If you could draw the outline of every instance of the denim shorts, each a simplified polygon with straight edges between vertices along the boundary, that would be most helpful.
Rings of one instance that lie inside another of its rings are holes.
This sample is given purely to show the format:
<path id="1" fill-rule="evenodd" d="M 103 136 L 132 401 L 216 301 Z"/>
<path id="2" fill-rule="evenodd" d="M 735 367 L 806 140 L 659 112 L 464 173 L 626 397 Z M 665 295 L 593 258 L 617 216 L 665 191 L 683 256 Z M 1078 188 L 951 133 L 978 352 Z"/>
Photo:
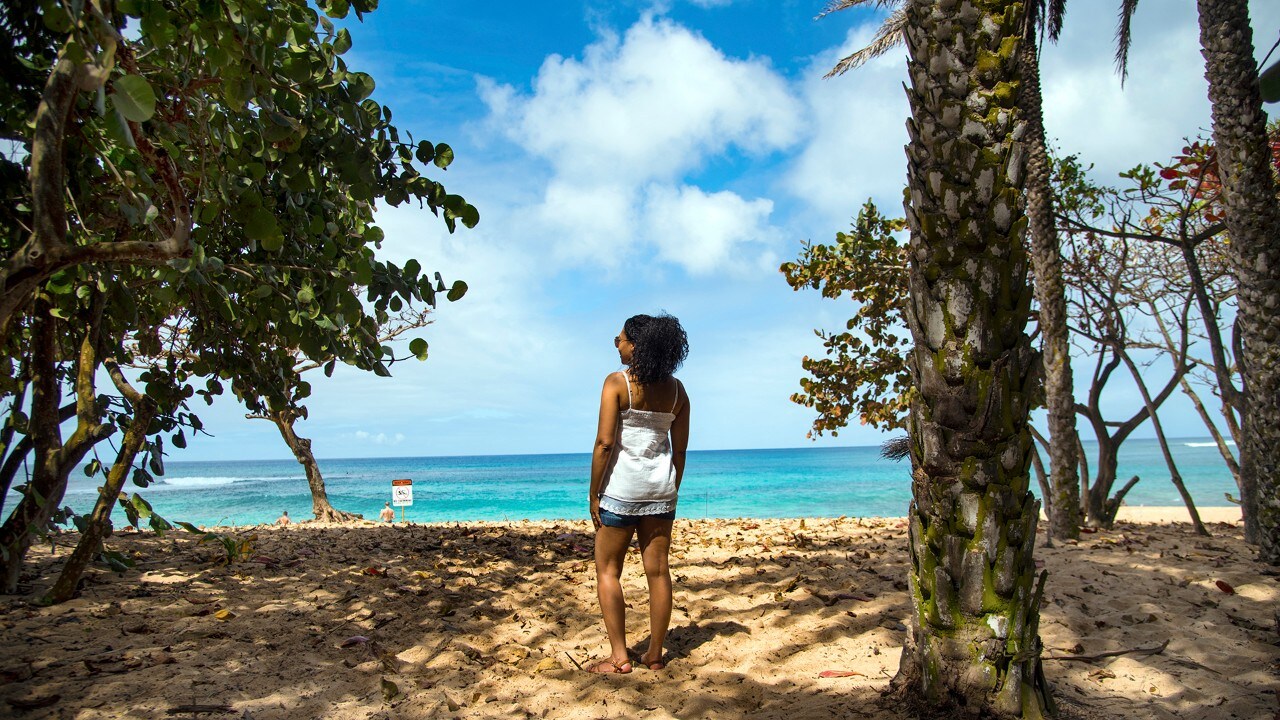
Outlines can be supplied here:
<path id="1" fill-rule="evenodd" d="M 666 513 L 651 515 L 621 515 L 602 508 L 598 511 L 601 522 L 604 526 L 627 529 L 637 527 L 642 519 L 647 519 L 673 521 L 675 517 L 675 510 Z"/>

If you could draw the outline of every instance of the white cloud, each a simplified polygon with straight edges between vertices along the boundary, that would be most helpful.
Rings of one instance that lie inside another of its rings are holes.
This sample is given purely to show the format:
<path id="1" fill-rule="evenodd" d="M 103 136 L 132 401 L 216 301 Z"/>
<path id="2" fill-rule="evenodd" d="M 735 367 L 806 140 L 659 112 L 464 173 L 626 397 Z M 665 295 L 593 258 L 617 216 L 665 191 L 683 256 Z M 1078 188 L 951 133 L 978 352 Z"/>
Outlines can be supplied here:
<path id="1" fill-rule="evenodd" d="M 1061 40 L 1043 50 L 1042 71 L 1046 131 L 1065 153 L 1080 153 L 1085 160 L 1096 165 L 1100 181 L 1115 182 L 1117 173 L 1138 164 L 1165 161 L 1182 147 L 1184 138 L 1211 132 L 1203 58 L 1200 52 L 1198 20 L 1195 3 L 1139 3 L 1134 19 L 1128 78 L 1122 88 L 1114 66 L 1114 4 L 1105 0 L 1073 0 Z M 1250 2 L 1256 54 L 1260 59 L 1274 41 L 1274 31 L 1280 24 L 1280 5 L 1272 0 Z M 1088 18 L 1106 18 L 1105 23 L 1087 22 Z"/>
<path id="2" fill-rule="evenodd" d="M 763 199 L 748 201 L 729 191 L 707 193 L 696 187 L 655 186 L 649 189 L 644 214 L 653 243 L 658 249 L 660 257 L 683 266 L 691 273 L 704 274 L 723 267 L 746 252 L 750 245 L 766 245 L 777 236 L 777 231 L 768 226 L 768 219 L 773 207 L 772 201 Z"/>
<path id="3" fill-rule="evenodd" d="M 783 182 L 788 191 L 819 212 L 815 224 L 829 234 L 845 227 L 868 196 L 874 199 L 884 213 L 894 215 L 901 214 L 902 191 L 906 178 L 905 145 L 907 141 L 905 125 L 909 112 L 903 85 L 906 79 L 905 49 L 894 49 L 862 67 L 828 80 L 822 77 L 841 58 L 869 44 L 880 19 L 873 18 L 850 30 L 843 44 L 815 56 L 799 86 L 814 127 L 812 133 Z"/>
<path id="4" fill-rule="evenodd" d="M 552 257 L 565 264 L 617 268 L 638 256 L 659 258 L 698 273 L 713 273 L 734 257 L 737 246 L 771 237 L 767 224 L 772 202 L 691 186 L 686 176 L 731 153 L 760 158 L 797 142 L 803 129 L 799 104 L 782 77 L 762 59 L 730 59 L 701 36 L 669 20 L 647 14 L 621 36 L 607 32 L 577 58 L 547 57 L 533 82 L 531 95 L 484 79 L 477 88 L 490 110 L 488 126 L 502 133 L 548 169 L 543 195 L 519 213 L 531 233 L 546 240 Z M 742 218 L 728 218 L 730 212 L 746 213 Z"/>
<path id="5" fill-rule="evenodd" d="M 638 183 L 673 178 L 700 165 L 705 158 L 735 145 L 749 153 L 767 152 L 787 146 L 797 138 L 801 122 L 784 80 L 763 59 L 739 60 L 728 58 L 702 37 L 673 22 L 646 15 L 620 38 L 610 34 L 585 49 L 582 59 L 548 56 L 534 81 L 532 97 L 522 97 L 506 86 L 481 87 L 495 117 L 512 140 L 523 144 L 528 151 L 549 161 L 559 174 L 584 181 L 602 180 Z"/>
<path id="6" fill-rule="evenodd" d="M 634 228 L 637 221 L 636 192 L 634 188 L 614 183 L 585 183 L 574 180 L 559 179 L 548 182 L 542 201 L 532 209 L 531 215 L 536 218 L 545 237 L 551 238 L 557 259 L 564 261 L 588 260 L 610 268 L 617 267 L 632 245 Z"/>
<path id="7" fill-rule="evenodd" d="M 393 446 L 402 443 L 406 438 L 404 434 L 399 432 L 389 435 L 385 432 L 381 432 L 374 434 L 364 431 L 355 431 L 354 436 L 358 440 L 369 442 L 375 445 L 386 446 Z"/>

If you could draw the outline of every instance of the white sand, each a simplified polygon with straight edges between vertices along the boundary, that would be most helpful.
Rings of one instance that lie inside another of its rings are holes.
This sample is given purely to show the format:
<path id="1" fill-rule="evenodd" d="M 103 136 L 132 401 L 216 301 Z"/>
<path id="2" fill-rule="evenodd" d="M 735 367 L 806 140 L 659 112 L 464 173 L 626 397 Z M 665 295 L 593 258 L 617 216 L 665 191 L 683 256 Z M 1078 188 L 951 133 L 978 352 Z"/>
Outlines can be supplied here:
<path id="1" fill-rule="evenodd" d="M 0 716 L 27 718 L 156 718 L 181 705 L 225 705 L 230 712 L 206 718 L 684 718 L 902 718 L 902 710 L 879 697 L 897 666 L 909 611 L 905 523 L 898 519 L 678 521 L 672 563 L 676 592 L 667 670 L 604 677 L 575 668 L 608 651 L 596 605 L 589 528 L 585 522 L 398 526 L 256 528 L 236 532 L 257 535 L 253 557 L 224 568 L 209 563 L 217 549 L 182 532 L 164 539 L 122 534 L 108 544 L 138 558 L 138 569 L 122 576 L 95 568 L 82 598 L 54 608 L 32 608 L 22 596 L 0 599 Z M 1238 523 L 1209 525 L 1213 538 L 1196 537 L 1181 519 L 1182 508 L 1126 508 L 1115 530 L 1088 534 L 1078 543 L 1036 550 L 1050 574 L 1041 622 L 1046 672 L 1067 718 L 1272 718 L 1277 710 L 1277 583 L 1242 542 Z M 648 637 L 643 574 L 633 561 L 624 576 L 631 648 L 642 648 Z M 67 550 L 61 543 L 52 555 L 46 544 L 34 552 L 33 594 L 50 584 Z M 1082 661 L 1059 658 L 1162 645 L 1162 652 Z M 1209 524 L 1233 517 L 1207 508 L 1202 515 Z M 16 710 L 8 701 L 50 704 L 42 709 Z M 852 673 L 843 677 L 820 677 L 825 670 Z"/>

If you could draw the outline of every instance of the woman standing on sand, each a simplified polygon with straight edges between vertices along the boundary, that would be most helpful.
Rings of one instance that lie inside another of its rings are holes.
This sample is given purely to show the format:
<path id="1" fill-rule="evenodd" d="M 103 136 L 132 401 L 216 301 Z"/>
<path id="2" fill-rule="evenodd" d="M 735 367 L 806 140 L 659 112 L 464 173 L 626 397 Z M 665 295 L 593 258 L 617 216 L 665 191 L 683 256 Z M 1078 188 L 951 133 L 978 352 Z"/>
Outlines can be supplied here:
<path id="1" fill-rule="evenodd" d="M 637 534 L 649 591 L 651 637 L 648 648 L 638 661 L 652 670 L 664 668 L 663 646 L 670 621 L 672 597 L 668 560 L 677 496 L 684 469 L 689 427 L 690 401 L 680 382 L 672 375 L 688 355 L 687 335 L 677 319 L 668 315 L 630 317 L 614 342 L 625 370 L 608 375 L 602 391 L 597 435 L 592 459 L 589 508 L 596 529 L 595 554 L 599 600 L 611 648 L 611 656 L 587 668 L 596 673 L 629 673 L 632 669 L 625 637 L 625 607 L 620 576 L 633 533 Z"/>

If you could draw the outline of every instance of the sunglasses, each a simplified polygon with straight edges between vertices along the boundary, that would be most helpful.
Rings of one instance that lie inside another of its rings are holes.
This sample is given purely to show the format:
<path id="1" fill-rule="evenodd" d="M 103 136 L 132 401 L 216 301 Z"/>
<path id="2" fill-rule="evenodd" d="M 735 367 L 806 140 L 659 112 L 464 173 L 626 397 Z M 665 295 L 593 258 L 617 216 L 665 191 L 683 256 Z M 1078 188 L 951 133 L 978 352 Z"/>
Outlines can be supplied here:
<path id="1" fill-rule="evenodd" d="M 615 336 L 614 341 L 614 343 L 615 347 L 619 347 L 620 345 L 623 340 L 620 336 Z"/>

